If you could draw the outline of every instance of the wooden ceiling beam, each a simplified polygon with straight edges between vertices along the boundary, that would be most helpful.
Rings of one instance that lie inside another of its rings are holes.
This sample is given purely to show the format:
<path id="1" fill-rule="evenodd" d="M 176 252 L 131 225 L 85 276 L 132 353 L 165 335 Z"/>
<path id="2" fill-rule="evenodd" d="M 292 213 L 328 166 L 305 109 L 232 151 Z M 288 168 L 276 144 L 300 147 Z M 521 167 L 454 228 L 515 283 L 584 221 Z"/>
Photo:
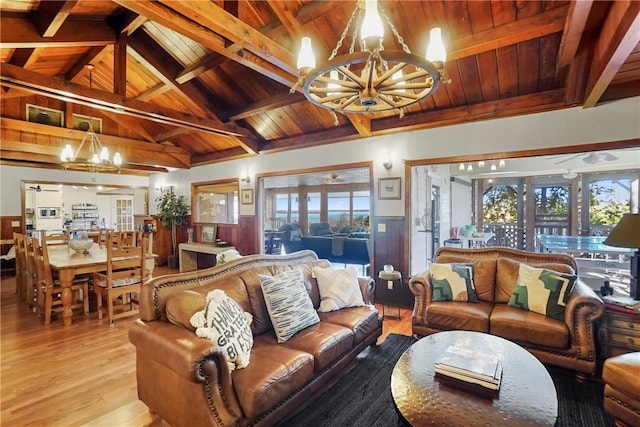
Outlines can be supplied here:
<path id="1" fill-rule="evenodd" d="M 160 0 L 163 4 L 196 23 L 214 32 L 235 43 L 239 43 L 247 50 L 264 60 L 293 75 L 297 75 L 296 60 L 292 53 L 277 43 L 238 18 L 227 12 L 221 7 L 212 2 L 178 2 L 171 0 Z"/>
<path id="2" fill-rule="evenodd" d="M 447 47 L 447 61 L 455 60 L 523 42 L 558 32 L 563 30 L 568 6 L 561 6 L 548 11 L 502 25 L 493 29 L 480 32 L 467 36 L 459 38 L 452 42 L 450 47 Z"/>
<path id="3" fill-rule="evenodd" d="M 175 77 L 182 69 L 181 65 L 174 59 L 151 37 L 145 33 L 136 33 L 129 38 L 130 54 L 156 77 L 177 93 L 188 107 L 195 112 L 203 116 L 209 116 L 212 118 L 216 118 L 211 111 L 214 110 L 206 96 L 208 90 L 196 82 L 190 82 L 180 85 L 175 82 Z"/>
<path id="4" fill-rule="evenodd" d="M 3 64 L 0 79 L 3 85 L 10 87 L 16 87 L 36 93 L 65 101 L 89 106 L 93 108 L 115 112 L 170 125 L 190 128 L 215 135 L 249 136 L 249 132 L 237 126 L 228 125 L 214 119 L 197 117 L 156 105 L 85 87 L 64 80 L 59 78 L 46 76 L 8 64 Z"/>
<path id="5" fill-rule="evenodd" d="M 251 157 L 255 155 L 247 152 L 239 147 L 235 147 L 227 149 L 218 151 L 203 155 L 193 156 L 192 163 L 193 167 L 215 163 L 223 162 Z"/>
<path id="6" fill-rule="evenodd" d="M 601 30 L 600 35 L 595 47 L 592 64 L 589 73 L 589 79 L 586 89 L 584 107 L 587 108 L 595 106 L 629 55 L 640 42 L 640 1 L 620 1 L 613 2 Z"/>
<path id="7" fill-rule="evenodd" d="M 291 94 L 288 92 L 267 98 L 245 107 L 241 109 L 231 111 L 221 117 L 222 121 L 238 121 L 256 115 L 265 113 L 274 109 L 289 105 L 306 100 L 306 99 L 302 93 L 297 93 Z"/>
<path id="8" fill-rule="evenodd" d="M 29 167 L 41 169 L 61 170 L 61 166 L 57 163 L 52 163 L 49 156 L 40 156 L 36 158 L 29 157 L 28 153 L 19 154 L 15 152 L 10 152 L 0 149 L 0 165 L 23 167 Z M 161 167 L 142 165 L 135 165 L 126 163 L 121 166 L 120 172 L 101 172 L 124 175 L 141 176 L 148 176 L 152 173 L 165 173 L 169 170 Z"/>
<path id="9" fill-rule="evenodd" d="M 23 48 L 19 49 L 15 49 L 13 53 L 9 62 L 11 64 L 23 68 L 29 69 L 37 60 L 41 52 L 41 48 Z"/>
<path id="10" fill-rule="evenodd" d="M 130 35 L 132 34 L 147 21 L 146 17 L 140 15 L 125 9 L 119 14 L 108 17 L 107 21 L 118 33 L 126 35 Z"/>
<path id="11" fill-rule="evenodd" d="M 72 82 L 79 82 L 89 70 L 85 66 L 99 63 L 103 57 L 113 51 L 113 45 L 109 45 L 107 46 L 97 46 L 92 48 L 76 62 L 72 66 L 65 74 L 65 79 Z"/>
<path id="12" fill-rule="evenodd" d="M 301 25 L 296 18 L 295 14 L 291 7 L 295 7 L 296 3 L 292 2 L 267 2 L 267 4 L 287 31 L 293 40 L 298 40 L 302 37 L 303 33 Z"/>
<path id="13" fill-rule="evenodd" d="M 191 167 L 191 157 L 189 153 L 180 148 L 169 145 L 145 142 L 145 141 L 103 134 L 99 134 L 98 137 L 102 143 L 127 156 L 126 161 L 152 165 L 161 164 L 165 166 L 180 168 Z M 27 134 L 45 135 L 50 138 L 59 138 L 60 143 L 55 145 L 37 144 L 33 147 L 20 146 L 30 141 L 15 141 L 3 140 L 3 148 L 24 152 L 26 148 L 35 153 L 59 156 L 63 142 L 71 140 L 80 141 L 87 133 L 79 130 L 63 128 L 1 117 L 0 122 L 0 128 L 4 130 L 10 130 L 23 132 Z"/>
<path id="14" fill-rule="evenodd" d="M 297 71 L 295 76 L 275 66 L 267 61 L 244 49 L 236 50 L 238 46 L 232 45 L 227 49 L 224 38 L 186 18 L 161 4 L 155 2 L 131 0 L 112 0 L 117 4 L 145 16 L 149 19 L 201 44 L 208 49 L 239 63 L 254 71 L 290 88 L 297 80 Z"/>
<path id="15" fill-rule="evenodd" d="M 60 28 L 77 2 L 77 0 L 52 0 L 48 1 L 41 1 L 33 16 L 34 23 L 39 33 L 43 37 L 53 37 Z"/>
<path id="16" fill-rule="evenodd" d="M 577 51 L 584 32 L 589 15 L 593 6 L 593 0 L 585 0 L 583 1 L 574 1 L 570 2 L 566 18 L 557 61 L 556 70 L 556 82 L 562 84 L 566 79 L 568 71 Z"/>
<path id="17" fill-rule="evenodd" d="M 196 132 L 192 130 L 185 128 L 175 128 L 171 130 L 166 132 L 156 135 L 155 140 L 162 143 L 163 142 L 168 141 Z"/>
<path id="18" fill-rule="evenodd" d="M 114 46 L 113 80 L 113 89 L 114 93 L 124 97 L 126 96 L 127 70 L 127 53 L 128 37 L 121 33 L 118 39 Z"/>
<path id="19" fill-rule="evenodd" d="M 124 127 L 136 133 L 146 140 L 152 143 L 156 143 L 157 142 L 146 125 L 149 122 L 142 120 L 138 120 L 134 118 L 128 116 L 117 114 L 107 111 L 100 112 L 115 122 Z"/>
<path id="20" fill-rule="evenodd" d="M 161 82 L 136 96 L 135 99 L 142 101 L 147 101 L 163 94 L 171 90 L 171 87 L 162 82 Z"/>
<path id="21" fill-rule="evenodd" d="M 26 17 L 4 16 L 0 18 L 0 48 L 7 48 L 65 47 L 90 46 L 102 46 L 115 43 L 116 35 L 113 29 L 103 22 L 89 21 L 65 21 L 53 37 L 42 37 L 37 31 L 30 19 Z"/>
<path id="22" fill-rule="evenodd" d="M 373 134 L 377 135 L 447 126 L 475 121 L 494 119 L 554 110 L 566 107 L 564 89 L 559 89 L 539 93 L 486 102 L 467 106 L 434 111 L 428 111 L 405 115 L 402 119 L 395 116 L 382 118 L 374 120 L 371 125 Z"/>

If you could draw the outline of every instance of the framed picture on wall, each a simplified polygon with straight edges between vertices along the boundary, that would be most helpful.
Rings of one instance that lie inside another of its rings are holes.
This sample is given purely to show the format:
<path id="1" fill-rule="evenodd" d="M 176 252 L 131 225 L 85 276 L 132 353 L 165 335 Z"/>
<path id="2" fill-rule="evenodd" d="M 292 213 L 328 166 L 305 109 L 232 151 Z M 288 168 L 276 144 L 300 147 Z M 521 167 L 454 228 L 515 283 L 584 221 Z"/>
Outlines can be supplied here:
<path id="1" fill-rule="evenodd" d="M 201 229 L 200 242 L 208 244 L 214 244 L 216 240 L 217 230 L 217 224 L 206 224 L 202 225 Z"/>
<path id="2" fill-rule="evenodd" d="M 251 189 L 244 189 L 242 190 L 241 191 L 241 203 L 244 204 L 253 204 L 253 190 Z"/>
<path id="3" fill-rule="evenodd" d="M 379 178 L 378 183 L 378 200 L 399 200 L 401 197 L 401 177 L 395 177 L 393 178 Z"/>

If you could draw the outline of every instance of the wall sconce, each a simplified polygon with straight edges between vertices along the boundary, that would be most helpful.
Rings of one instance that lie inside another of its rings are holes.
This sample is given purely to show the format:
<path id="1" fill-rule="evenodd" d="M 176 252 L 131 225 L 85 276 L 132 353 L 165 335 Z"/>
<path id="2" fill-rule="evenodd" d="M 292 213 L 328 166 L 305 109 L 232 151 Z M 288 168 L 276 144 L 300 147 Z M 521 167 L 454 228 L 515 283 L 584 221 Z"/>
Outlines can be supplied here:
<path id="1" fill-rule="evenodd" d="M 250 184 L 250 177 L 251 176 L 247 175 L 242 177 L 241 176 L 240 181 L 248 184 L 249 182 Z"/>
<path id="2" fill-rule="evenodd" d="M 388 159 L 383 162 L 383 167 L 388 170 L 390 170 L 392 167 L 392 161 Z"/>

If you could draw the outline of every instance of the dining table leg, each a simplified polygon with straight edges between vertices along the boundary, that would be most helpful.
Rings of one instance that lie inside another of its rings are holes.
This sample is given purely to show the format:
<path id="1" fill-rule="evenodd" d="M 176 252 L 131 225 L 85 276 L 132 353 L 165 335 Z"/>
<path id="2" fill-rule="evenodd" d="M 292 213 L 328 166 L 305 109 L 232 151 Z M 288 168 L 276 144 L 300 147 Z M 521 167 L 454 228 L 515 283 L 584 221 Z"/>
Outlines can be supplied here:
<path id="1" fill-rule="evenodd" d="M 59 281 L 62 289 L 61 292 L 61 299 L 63 307 L 62 314 L 63 324 L 66 326 L 71 325 L 72 321 L 72 315 L 73 313 L 71 308 L 72 296 L 72 292 L 71 287 L 74 276 L 74 271 L 71 269 L 63 269 L 59 271 Z"/>

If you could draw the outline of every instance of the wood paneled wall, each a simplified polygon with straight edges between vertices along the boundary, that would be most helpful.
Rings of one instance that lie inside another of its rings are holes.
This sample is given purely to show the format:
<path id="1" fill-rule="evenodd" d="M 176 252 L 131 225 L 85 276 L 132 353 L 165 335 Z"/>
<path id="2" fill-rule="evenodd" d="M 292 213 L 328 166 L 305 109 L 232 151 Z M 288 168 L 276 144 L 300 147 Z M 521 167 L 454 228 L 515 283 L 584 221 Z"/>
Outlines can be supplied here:
<path id="1" fill-rule="evenodd" d="M 375 294 L 377 303 L 386 302 L 390 304 L 406 307 L 412 307 L 414 299 L 406 284 L 409 278 L 406 270 L 407 266 L 405 250 L 405 241 L 406 219 L 403 217 L 374 217 L 371 228 L 373 238 L 372 245 L 372 262 L 370 275 L 375 279 L 377 284 Z M 403 285 L 398 287 L 396 283 L 393 291 L 384 288 L 387 283 L 382 283 L 378 278 L 378 274 L 383 268 L 384 264 L 392 264 L 402 275 Z"/>

